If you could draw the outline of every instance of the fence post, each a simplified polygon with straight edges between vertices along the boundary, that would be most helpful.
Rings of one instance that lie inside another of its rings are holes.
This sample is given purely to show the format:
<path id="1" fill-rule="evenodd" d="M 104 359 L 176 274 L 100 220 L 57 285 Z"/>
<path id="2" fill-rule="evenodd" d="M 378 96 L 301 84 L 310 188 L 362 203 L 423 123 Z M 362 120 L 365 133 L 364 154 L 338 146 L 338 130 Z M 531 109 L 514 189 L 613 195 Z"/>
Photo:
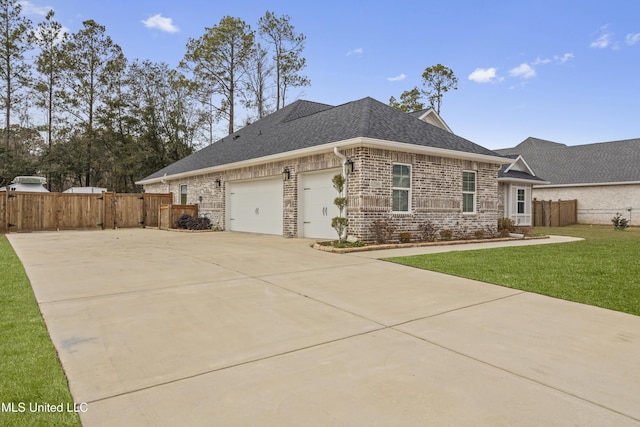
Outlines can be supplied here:
<path id="1" fill-rule="evenodd" d="M 4 192 L 0 192 L 0 233 L 8 233 L 7 220 L 8 222 L 7 213 L 7 191 L 2 191 Z"/>

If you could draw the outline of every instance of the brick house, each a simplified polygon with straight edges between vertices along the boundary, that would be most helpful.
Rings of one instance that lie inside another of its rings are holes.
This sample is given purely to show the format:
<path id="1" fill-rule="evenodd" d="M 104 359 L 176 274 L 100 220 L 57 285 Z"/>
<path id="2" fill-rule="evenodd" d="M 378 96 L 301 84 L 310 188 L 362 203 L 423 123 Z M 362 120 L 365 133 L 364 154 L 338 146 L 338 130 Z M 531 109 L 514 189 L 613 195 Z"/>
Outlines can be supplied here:
<path id="1" fill-rule="evenodd" d="M 532 197 L 541 200 L 577 200 L 577 223 L 592 224 L 611 224 L 611 219 L 618 213 L 627 218 L 631 225 L 640 225 L 640 216 L 636 212 L 640 206 L 640 138 L 571 146 L 537 138 L 529 137 L 513 148 L 495 150 L 502 155 L 523 158 L 547 182 L 536 182 L 532 188 Z"/>
<path id="2" fill-rule="evenodd" d="M 430 221 L 438 229 L 450 229 L 457 234 L 471 234 L 478 229 L 495 229 L 498 217 L 503 215 L 499 210 L 498 173 L 500 167 L 513 161 L 453 134 L 432 110 L 411 114 L 403 113 L 371 98 L 364 99 L 336 106 L 304 101 L 297 101 L 278 111 L 139 181 L 147 192 L 173 192 L 175 204 L 199 204 L 201 213 L 224 230 L 265 233 L 293 237 L 336 239 L 338 234 L 330 226 L 331 218 L 339 214 L 332 200 L 339 195 L 330 182 L 335 174 L 345 172 L 347 182 L 349 236 L 366 241 L 372 241 L 371 222 L 391 218 L 399 231 L 417 235 L 420 225 Z"/>

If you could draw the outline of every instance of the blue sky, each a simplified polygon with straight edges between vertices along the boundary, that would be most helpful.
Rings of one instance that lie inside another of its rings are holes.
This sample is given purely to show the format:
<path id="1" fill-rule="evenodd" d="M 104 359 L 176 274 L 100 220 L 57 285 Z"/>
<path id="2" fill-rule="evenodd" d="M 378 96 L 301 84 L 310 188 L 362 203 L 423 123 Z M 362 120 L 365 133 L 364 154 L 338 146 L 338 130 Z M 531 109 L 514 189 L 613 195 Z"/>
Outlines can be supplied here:
<path id="1" fill-rule="evenodd" d="M 296 30 L 308 36 L 304 53 L 307 60 L 306 74 L 312 85 L 294 93 L 298 98 L 335 105 L 370 96 L 384 103 L 421 83 L 421 75 L 426 67 L 440 63 L 452 69 L 459 80 L 458 90 L 444 94 L 441 116 L 455 133 L 490 149 L 511 147 L 530 136 L 573 145 L 640 137 L 640 3 L 635 0 L 593 0 L 467 1 L 334 1 L 308 2 L 289 0 L 258 1 L 172 0 L 30 0 L 22 2 L 24 13 L 35 22 L 41 21 L 46 10 L 54 8 L 57 20 L 72 33 L 80 29 L 84 20 L 91 19 L 106 27 L 107 34 L 121 47 L 128 59 L 148 59 L 175 67 L 184 56 L 187 39 L 201 37 L 205 27 L 215 26 L 226 15 L 239 17 L 256 29 L 258 19 L 269 9 L 277 15 L 289 15 Z"/>

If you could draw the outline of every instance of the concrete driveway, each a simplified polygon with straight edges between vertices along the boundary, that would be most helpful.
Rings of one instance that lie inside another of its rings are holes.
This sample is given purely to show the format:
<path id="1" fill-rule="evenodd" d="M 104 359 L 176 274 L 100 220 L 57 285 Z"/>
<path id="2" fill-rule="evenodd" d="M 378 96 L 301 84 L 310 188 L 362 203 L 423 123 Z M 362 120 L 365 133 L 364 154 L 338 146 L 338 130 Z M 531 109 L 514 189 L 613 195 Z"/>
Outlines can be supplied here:
<path id="1" fill-rule="evenodd" d="M 568 302 L 506 288 L 378 261 L 367 254 L 340 255 L 314 251 L 305 240 L 235 233 L 179 233 L 139 229 L 107 231 L 13 234 L 7 236 L 24 264 L 70 384 L 75 401 L 88 403 L 81 417 L 84 426 L 143 425 L 163 426 L 258 425 L 380 426 L 447 425 L 502 426 L 567 426 L 640 425 L 640 317 Z"/>

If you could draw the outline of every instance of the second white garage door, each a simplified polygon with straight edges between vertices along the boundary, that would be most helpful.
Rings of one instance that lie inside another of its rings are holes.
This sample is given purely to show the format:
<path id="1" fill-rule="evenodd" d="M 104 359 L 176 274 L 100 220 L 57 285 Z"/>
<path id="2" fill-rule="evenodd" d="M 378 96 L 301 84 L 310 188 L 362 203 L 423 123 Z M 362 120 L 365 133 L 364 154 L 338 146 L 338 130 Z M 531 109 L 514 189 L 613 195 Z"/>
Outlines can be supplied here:
<path id="1" fill-rule="evenodd" d="M 338 195 L 332 183 L 332 179 L 335 174 L 340 173 L 340 169 L 336 169 L 317 173 L 312 173 L 301 175 L 300 180 L 299 195 L 300 205 L 299 216 L 301 220 L 302 232 L 300 236 L 310 238 L 337 239 L 337 233 L 331 226 L 331 219 L 339 215 L 339 211 L 333 202 Z"/>
<path id="2" fill-rule="evenodd" d="M 281 178 L 263 180 L 229 183 L 228 212 L 229 216 L 228 229 L 232 231 L 240 231 L 270 234 L 282 235 L 283 231 L 283 184 Z"/>

